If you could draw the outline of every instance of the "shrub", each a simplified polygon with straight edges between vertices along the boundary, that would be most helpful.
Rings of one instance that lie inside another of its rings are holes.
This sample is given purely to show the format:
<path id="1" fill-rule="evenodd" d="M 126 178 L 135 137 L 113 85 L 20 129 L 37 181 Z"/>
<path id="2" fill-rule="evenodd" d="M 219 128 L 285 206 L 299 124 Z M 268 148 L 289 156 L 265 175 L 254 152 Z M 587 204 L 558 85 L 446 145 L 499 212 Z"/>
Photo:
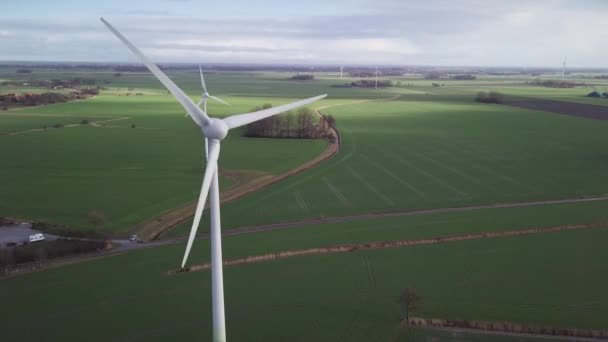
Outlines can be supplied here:
<path id="1" fill-rule="evenodd" d="M 600 93 L 596 91 L 594 91 L 590 93 L 587 96 L 589 97 L 598 98 L 602 96 L 601 94 L 600 96 Z"/>
<path id="2" fill-rule="evenodd" d="M 475 99 L 475 101 L 483 103 L 489 103 L 500 104 L 504 102 L 504 95 L 501 93 L 493 91 L 488 92 L 479 92 Z"/>
<path id="3" fill-rule="evenodd" d="M 131 128 L 136 128 L 136 125 L 135 124 L 131 124 Z"/>
<path id="4" fill-rule="evenodd" d="M 64 124 L 60 123 L 57 123 L 52 126 L 55 128 L 60 128 L 64 127 Z"/>
<path id="5" fill-rule="evenodd" d="M 84 119 L 82 120 L 81 120 L 80 124 L 83 125 L 89 124 L 89 121 L 85 119 Z"/>

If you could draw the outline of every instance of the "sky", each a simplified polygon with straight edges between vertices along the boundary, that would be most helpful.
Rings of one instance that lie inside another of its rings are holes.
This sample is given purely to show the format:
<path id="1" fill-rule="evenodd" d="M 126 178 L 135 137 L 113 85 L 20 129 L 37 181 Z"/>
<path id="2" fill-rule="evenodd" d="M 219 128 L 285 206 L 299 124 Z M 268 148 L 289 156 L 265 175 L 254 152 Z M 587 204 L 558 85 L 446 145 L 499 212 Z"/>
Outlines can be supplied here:
<path id="1" fill-rule="evenodd" d="M 156 62 L 219 63 L 269 63 L 323 65 L 414 65 L 471 66 L 559 67 L 566 56 L 570 67 L 608 67 L 608 0 L 433 0 L 419 1 L 397 0 L 279 0 L 264 1 L 224 0 L 220 1 L 174 0 L 98 0 L 94 1 L 42 0 L 0 1 L 0 61 L 136 62 L 135 58 L 98 20 L 104 17 Z"/>

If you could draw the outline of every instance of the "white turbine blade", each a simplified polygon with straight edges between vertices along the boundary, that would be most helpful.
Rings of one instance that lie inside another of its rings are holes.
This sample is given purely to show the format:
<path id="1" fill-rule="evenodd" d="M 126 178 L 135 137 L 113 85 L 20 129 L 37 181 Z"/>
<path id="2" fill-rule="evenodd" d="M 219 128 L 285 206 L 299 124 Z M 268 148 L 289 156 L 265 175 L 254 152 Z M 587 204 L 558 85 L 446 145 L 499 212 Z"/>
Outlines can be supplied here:
<path id="1" fill-rule="evenodd" d="M 234 128 L 246 125 L 253 122 L 258 121 L 271 116 L 300 107 L 319 100 L 324 98 L 328 95 L 326 94 L 318 96 L 275 107 L 268 109 L 262 110 L 255 112 L 235 115 L 228 117 L 222 120 L 231 128 Z"/>
<path id="2" fill-rule="evenodd" d="M 216 96 L 208 96 L 212 99 L 223 104 L 230 106 L 231 105 L 227 102 Z"/>
<path id="3" fill-rule="evenodd" d="M 197 106 L 201 107 L 200 106 L 202 103 L 203 105 L 204 99 L 204 98 L 202 98 L 197 102 Z"/>
<path id="4" fill-rule="evenodd" d="M 201 82 L 202 87 L 205 93 L 207 92 L 206 86 L 202 70 L 201 66 L 199 64 L 199 70 L 200 74 Z"/>
<path id="5" fill-rule="evenodd" d="M 104 19 L 100 18 L 102 22 L 130 49 L 133 54 L 137 56 L 140 60 L 172 94 L 184 108 L 187 112 L 200 127 L 209 122 L 209 117 L 172 81 L 152 62 L 136 47 L 129 41 L 117 30 Z"/>
<path id="6" fill-rule="evenodd" d="M 207 163 L 203 180 L 201 191 L 196 209 L 194 218 L 181 267 L 183 268 L 186 263 L 194 240 L 197 232 L 210 188 L 213 177 L 217 169 L 217 162 L 219 155 L 219 141 L 212 141 L 209 145 L 209 154 L 207 158 Z"/>

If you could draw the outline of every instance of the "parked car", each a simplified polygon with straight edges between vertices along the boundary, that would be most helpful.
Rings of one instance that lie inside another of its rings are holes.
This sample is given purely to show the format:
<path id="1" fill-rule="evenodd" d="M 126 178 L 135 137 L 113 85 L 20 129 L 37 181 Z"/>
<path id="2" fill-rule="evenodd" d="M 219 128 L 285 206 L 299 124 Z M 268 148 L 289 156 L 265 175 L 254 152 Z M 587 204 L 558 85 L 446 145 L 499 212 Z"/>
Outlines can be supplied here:
<path id="1" fill-rule="evenodd" d="M 34 242 L 41 241 L 45 240 L 45 238 L 43 234 L 41 233 L 37 233 L 35 234 L 29 235 L 29 241 L 30 243 Z"/>

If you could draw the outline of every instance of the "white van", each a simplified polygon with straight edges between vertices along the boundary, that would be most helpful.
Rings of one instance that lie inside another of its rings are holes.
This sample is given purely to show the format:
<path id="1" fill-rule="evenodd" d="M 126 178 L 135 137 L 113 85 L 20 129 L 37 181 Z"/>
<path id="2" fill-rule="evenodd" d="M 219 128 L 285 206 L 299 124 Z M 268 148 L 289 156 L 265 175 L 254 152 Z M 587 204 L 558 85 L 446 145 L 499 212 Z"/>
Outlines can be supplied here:
<path id="1" fill-rule="evenodd" d="M 39 233 L 35 234 L 29 235 L 29 241 L 30 243 L 34 242 L 41 241 L 45 240 L 45 238 L 43 234 L 42 233 Z"/>

